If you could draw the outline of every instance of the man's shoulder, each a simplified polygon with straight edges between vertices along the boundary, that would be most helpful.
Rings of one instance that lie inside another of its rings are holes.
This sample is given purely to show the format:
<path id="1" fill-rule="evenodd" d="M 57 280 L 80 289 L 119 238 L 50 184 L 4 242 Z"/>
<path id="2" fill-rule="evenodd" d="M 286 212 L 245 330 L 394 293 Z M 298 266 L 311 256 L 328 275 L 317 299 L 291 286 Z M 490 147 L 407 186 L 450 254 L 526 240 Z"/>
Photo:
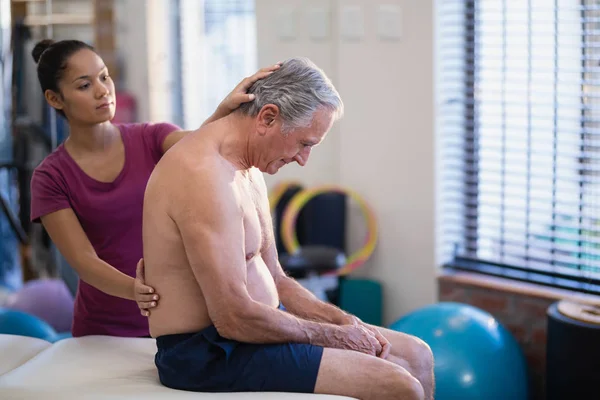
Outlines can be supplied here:
<path id="1" fill-rule="evenodd" d="M 196 222 L 200 219 L 204 219 L 206 223 L 213 223 L 216 217 L 221 218 L 225 216 L 232 217 L 239 208 L 239 200 L 235 184 L 233 180 L 233 175 L 227 173 L 218 160 L 210 159 L 198 161 L 192 163 L 187 160 L 181 160 L 173 161 L 172 167 L 177 164 L 177 168 L 171 169 L 169 174 L 164 174 L 163 178 L 168 179 L 167 188 L 161 192 L 168 193 L 169 214 L 178 215 L 180 218 L 173 218 L 180 223 L 189 223 Z M 194 218 L 185 219 L 191 214 Z M 182 220 L 181 215 L 187 216 Z"/>
<path id="2" fill-rule="evenodd" d="M 221 155 L 217 149 L 212 148 L 214 144 L 186 137 L 181 140 L 181 146 L 178 146 L 167 153 L 164 158 L 170 166 L 188 174 L 191 178 L 200 179 L 216 180 L 225 178 L 232 175 L 233 169 L 231 164 Z"/>
<path id="3" fill-rule="evenodd" d="M 187 170 L 189 178 L 201 188 L 214 193 L 214 195 L 223 195 L 222 191 L 232 187 L 231 185 L 234 183 L 235 175 L 233 170 L 224 159 L 219 156 L 212 155 L 201 159 L 194 163 L 190 163 Z"/>
<path id="4" fill-rule="evenodd" d="M 214 196 L 218 194 L 213 192 L 230 182 L 232 177 L 218 155 L 207 154 L 201 151 L 197 152 L 192 152 L 190 147 L 182 146 L 172 149 L 166 153 L 157 165 L 153 173 L 155 181 L 166 183 L 172 191 L 186 193 L 213 193 Z"/>

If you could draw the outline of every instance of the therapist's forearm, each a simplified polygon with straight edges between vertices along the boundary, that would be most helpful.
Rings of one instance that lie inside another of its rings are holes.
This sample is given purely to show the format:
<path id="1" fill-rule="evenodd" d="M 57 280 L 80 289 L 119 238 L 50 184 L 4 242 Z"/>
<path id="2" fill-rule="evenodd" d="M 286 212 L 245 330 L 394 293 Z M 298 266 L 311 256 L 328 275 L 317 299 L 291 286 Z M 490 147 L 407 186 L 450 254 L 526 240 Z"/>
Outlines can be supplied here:
<path id="1" fill-rule="evenodd" d="M 74 268 L 82 280 L 88 284 L 107 294 L 118 297 L 130 300 L 135 300 L 134 293 L 134 278 L 128 276 L 102 260 L 95 255 L 82 255 L 72 262 Z"/>

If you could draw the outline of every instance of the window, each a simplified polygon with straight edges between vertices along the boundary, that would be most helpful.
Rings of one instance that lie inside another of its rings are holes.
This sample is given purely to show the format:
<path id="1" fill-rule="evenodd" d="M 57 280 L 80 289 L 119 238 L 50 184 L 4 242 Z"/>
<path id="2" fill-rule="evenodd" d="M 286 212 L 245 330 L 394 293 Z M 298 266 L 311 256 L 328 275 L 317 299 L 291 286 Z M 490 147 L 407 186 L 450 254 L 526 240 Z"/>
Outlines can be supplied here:
<path id="1" fill-rule="evenodd" d="M 11 27 L 10 0 L 0 0 L 0 163 L 10 161 L 12 157 L 12 145 L 10 128 L 11 114 L 11 103 L 12 93 L 11 89 L 12 75 Z M 0 174 L 5 173 L 1 169 Z"/>
<path id="2" fill-rule="evenodd" d="M 556 0 L 478 0 L 450 1 L 438 2 L 439 107 L 438 130 L 442 155 L 441 176 L 443 262 L 449 267 L 471 270 L 591 293 L 600 293 L 600 1 Z"/>
<path id="3" fill-rule="evenodd" d="M 177 16 L 175 26 L 174 44 L 180 51 L 174 59 L 174 69 L 176 73 L 176 100 L 174 98 L 175 120 L 186 129 L 196 129 L 211 115 L 222 100 L 243 78 L 256 72 L 257 67 L 256 21 L 254 0 L 173 0 L 176 4 Z"/>

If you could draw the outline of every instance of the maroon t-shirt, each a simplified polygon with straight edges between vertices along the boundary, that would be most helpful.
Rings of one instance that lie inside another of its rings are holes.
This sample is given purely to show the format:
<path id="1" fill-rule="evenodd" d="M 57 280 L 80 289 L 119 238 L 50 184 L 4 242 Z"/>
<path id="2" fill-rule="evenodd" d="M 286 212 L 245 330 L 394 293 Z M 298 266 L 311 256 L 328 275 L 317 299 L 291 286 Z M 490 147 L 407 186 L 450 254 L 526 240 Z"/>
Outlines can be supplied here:
<path id="1" fill-rule="evenodd" d="M 66 208 L 72 208 L 99 258 L 126 274 L 134 277 L 137 263 L 142 256 L 142 211 L 144 194 L 150 174 L 162 155 L 162 144 L 167 135 L 180 128 L 169 123 L 118 124 L 124 145 L 125 162 L 122 170 L 113 182 L 106 183 L 95 180 L 81 170 L 62 145 L 56 148 L 34 171 L 31 182 L 31 220 L 38 223 L 42 216 Z M 148 322 L 134 301 L 111 296 L 80 280 L 75 299 L 72 333 L 75 337 L 87 335 L 104 335 L 132 337 L 149 335 Z"/>

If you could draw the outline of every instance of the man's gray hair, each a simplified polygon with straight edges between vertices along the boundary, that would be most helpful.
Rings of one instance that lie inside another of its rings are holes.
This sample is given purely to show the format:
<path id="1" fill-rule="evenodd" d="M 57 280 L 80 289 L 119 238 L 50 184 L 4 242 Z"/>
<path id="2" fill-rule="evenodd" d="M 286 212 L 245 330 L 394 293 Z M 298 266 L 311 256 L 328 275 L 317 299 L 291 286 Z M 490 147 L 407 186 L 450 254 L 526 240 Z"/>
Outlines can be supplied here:
<path id="1" fill-rule="evenodd" d="M 280 68 L 270 75 L 254 83 L 248 91 L 256 96 L 254 100 L 240 105 L 240 111 L 244 114 L 254 117 L 266 104 L 273 104 L 278 106 L 282 120 L 282 132 L 286 133 L 297 128 L 310 126 L 315 111 L 322 107 L 334 114 L 334 120 L 342 117 L 344 110 L 344 106 L 340 96 L 330 80 L 323 71 L 307 58 L 292 58 L 283 62 Z"/>

